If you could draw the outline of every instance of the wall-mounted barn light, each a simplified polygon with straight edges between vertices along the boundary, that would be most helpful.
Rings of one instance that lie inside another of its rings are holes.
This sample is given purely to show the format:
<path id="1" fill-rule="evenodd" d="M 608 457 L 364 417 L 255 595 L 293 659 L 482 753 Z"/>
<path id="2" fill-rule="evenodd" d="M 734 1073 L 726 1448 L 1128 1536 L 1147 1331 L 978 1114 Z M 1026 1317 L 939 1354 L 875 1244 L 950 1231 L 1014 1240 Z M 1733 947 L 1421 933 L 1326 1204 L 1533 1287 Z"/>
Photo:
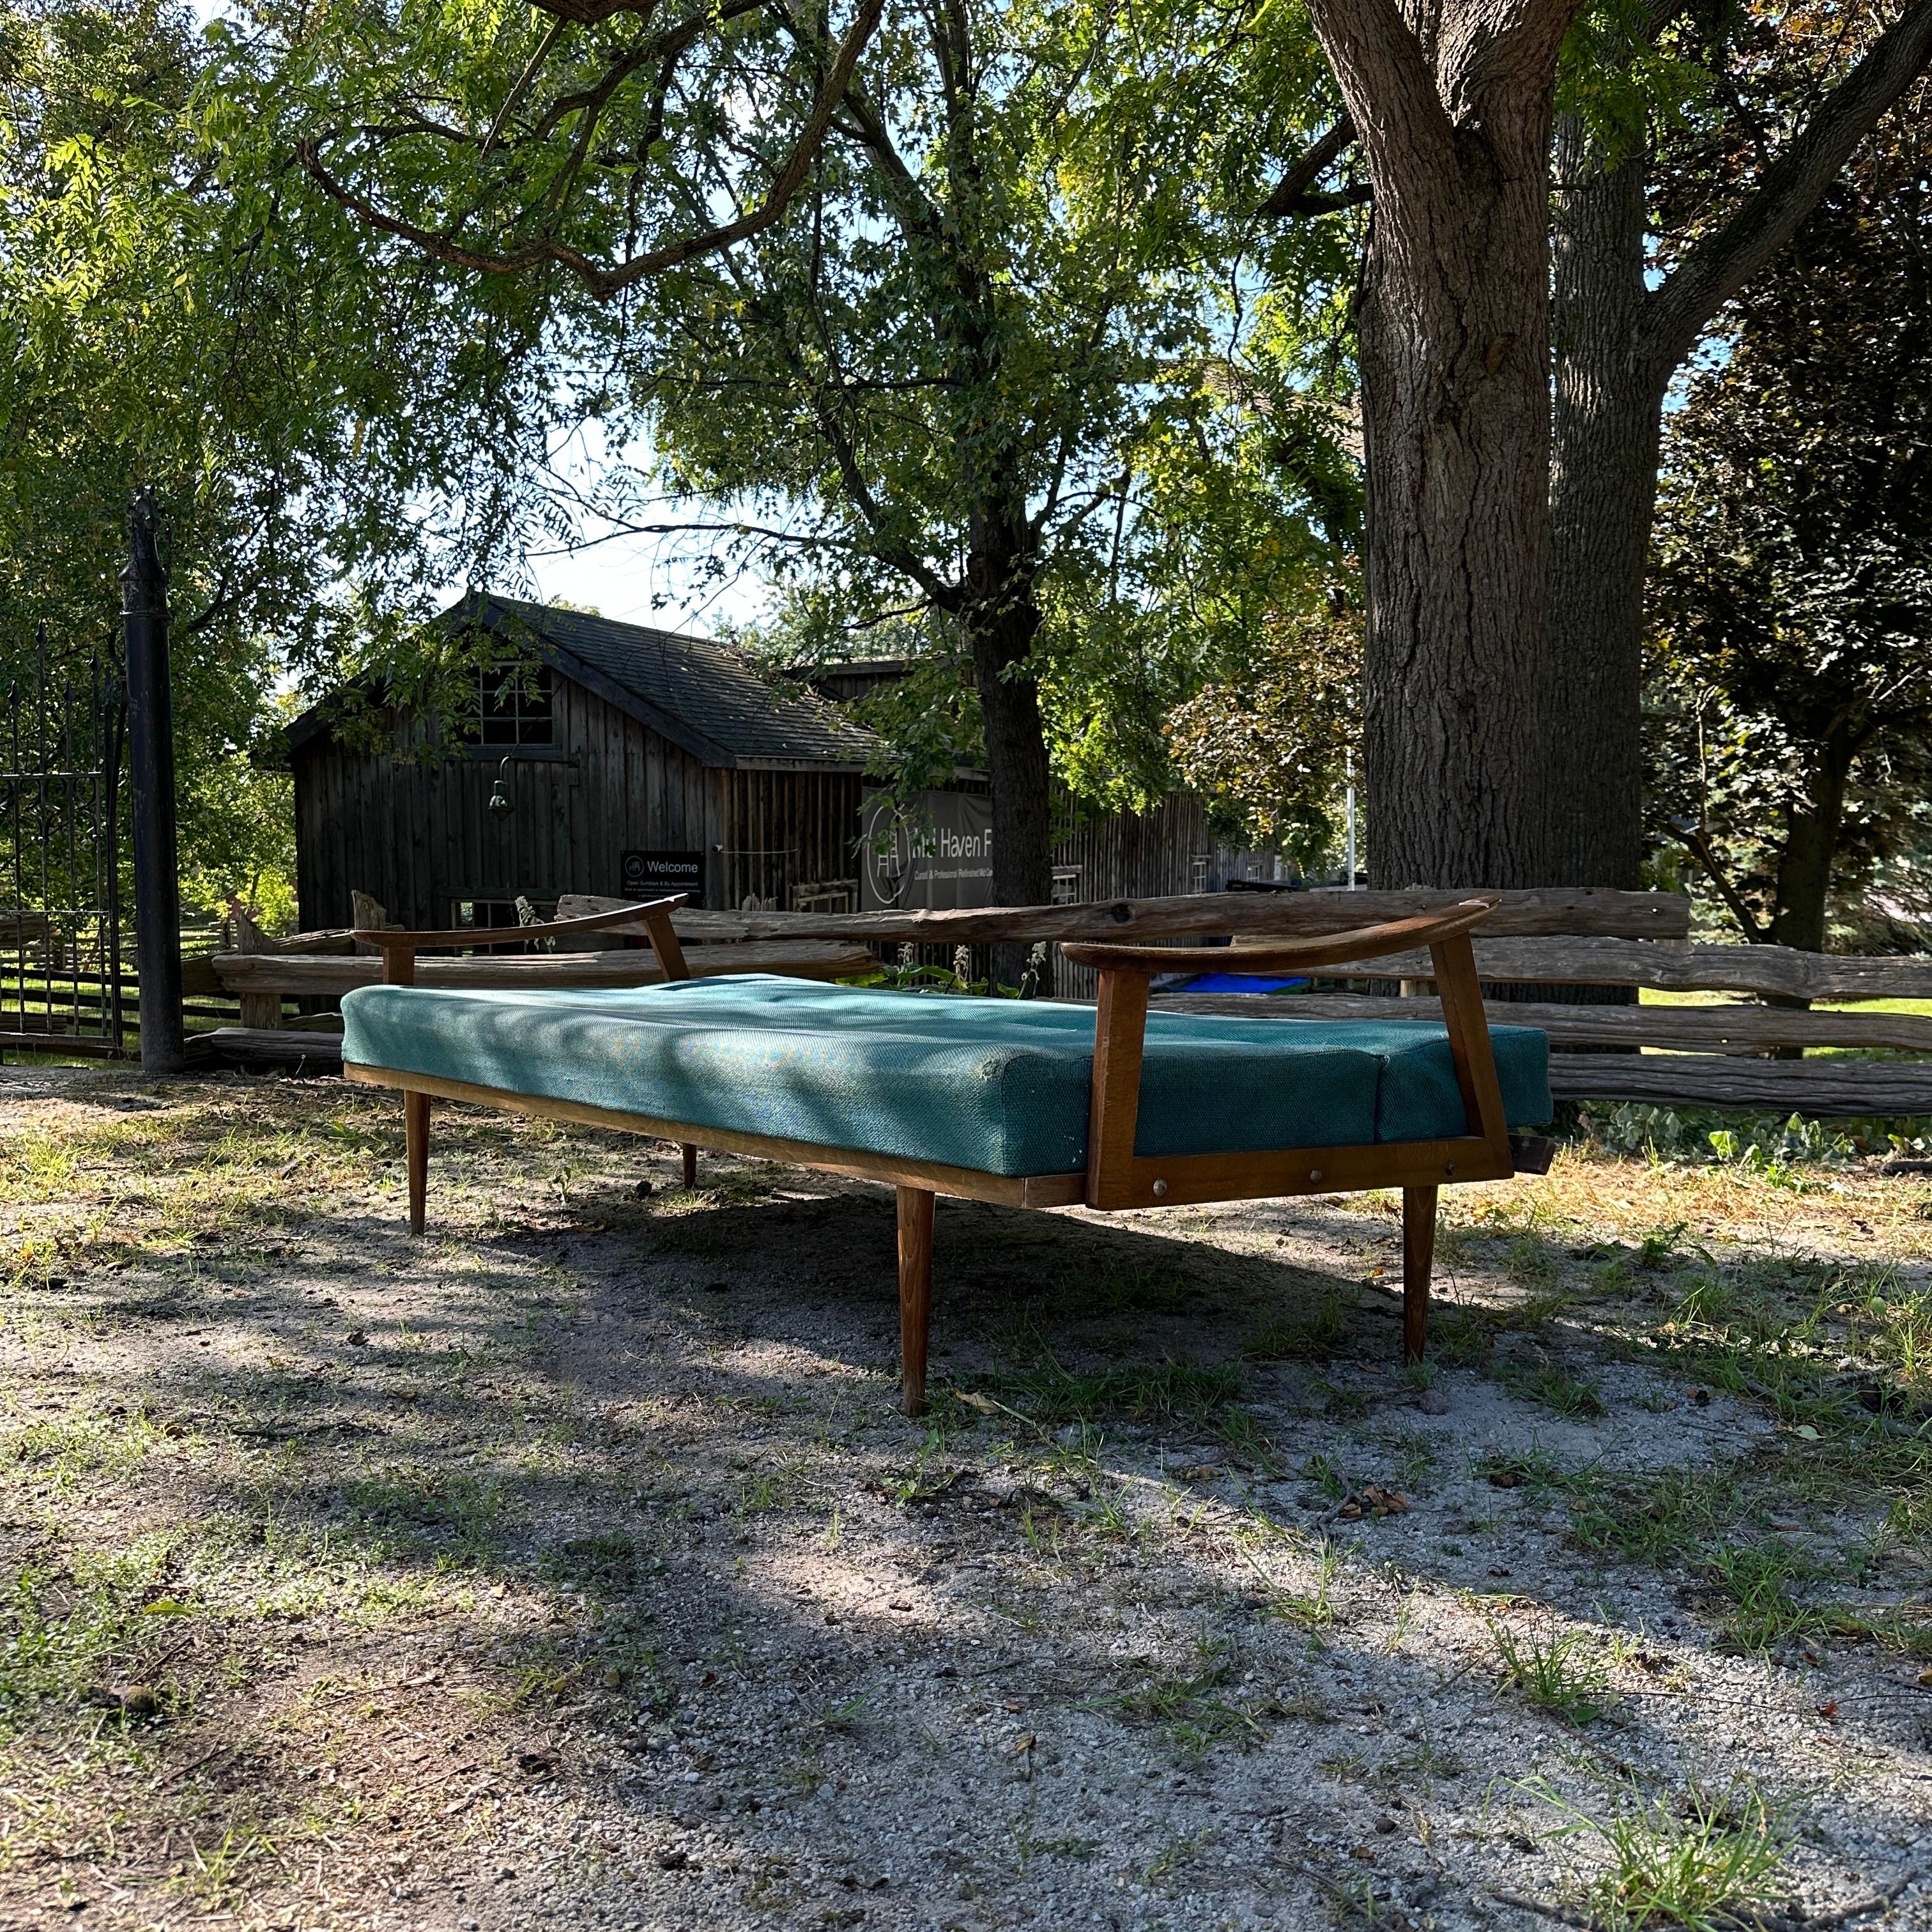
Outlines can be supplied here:
<path id="1" fill-rule="evenodd" d="M 488 808 L 492 814 L 500 818 L 510 815 L 515 808 L 510 788 L 509 773 L 511 758 L 506 755 L 501 762 L 494 788 L 488 803 Z"/>

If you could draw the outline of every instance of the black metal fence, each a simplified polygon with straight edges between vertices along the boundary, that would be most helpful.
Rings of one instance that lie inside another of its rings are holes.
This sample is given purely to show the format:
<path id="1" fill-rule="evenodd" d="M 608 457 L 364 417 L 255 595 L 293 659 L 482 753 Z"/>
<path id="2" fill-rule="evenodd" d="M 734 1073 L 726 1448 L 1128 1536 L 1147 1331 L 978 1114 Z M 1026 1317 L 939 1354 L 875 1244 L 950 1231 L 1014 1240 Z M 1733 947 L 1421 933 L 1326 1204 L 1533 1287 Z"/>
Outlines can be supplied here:
<path id="1" fill-rule="evenodd" d="M 126 717 L 124 690 L 116 668 L 94 656 L 81 670 L 52 661 L 44 625 L 0 691 L 0 1046 L 118 1054 L 129 1019 L 122 961 L 119 821 Z"/>

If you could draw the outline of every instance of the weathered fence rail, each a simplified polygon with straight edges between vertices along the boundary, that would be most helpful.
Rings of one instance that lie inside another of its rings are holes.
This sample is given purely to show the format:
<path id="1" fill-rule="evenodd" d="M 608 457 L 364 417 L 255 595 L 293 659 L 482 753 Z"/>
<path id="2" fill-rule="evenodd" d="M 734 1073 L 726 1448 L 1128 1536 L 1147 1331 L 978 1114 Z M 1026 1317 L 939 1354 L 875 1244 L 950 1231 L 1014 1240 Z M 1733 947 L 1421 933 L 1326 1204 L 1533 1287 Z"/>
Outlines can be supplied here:
<path id="1" fill-rule="evenodd" d="M 1647 1047 L 1672 1052 L 1755 1055 L 1789 1047 L 1878 1048 L 1932 1053 L 1932 1017 L 1878 1010 L 1807 1012 L 1738 1004 L 1708 1006 L 1582 1006 L 1557 1003 L 1490 1001 L 1487 1008 L 1491 1023 L 1540 1028 L 1558 1046 L 1600 1045 Z M 1291 1016 L 1304 1018 L 1440 1020 L 1441 1003 L 1432 997 L 1415 997 L 1395 1005 L 1386 997 L 1318 994 L 1293 998 Z M 1162 1010 L 1252 1016 L 1258 1004 L 1253 995 L 1183 995 L 1162 999 Z"/>
<path id="2" fill-rule="evenodd" d="M 1932 1061 L 1843 1057 L 1844 1049 L 1932 1054 L 1932 1017 L 1873 1009 L 1812 1012 L 1758 1004 L 1761 999 L 1864 1000 L 1932 998 L 1932 958 L 1840 957 L 1771 947 L 1689 945 L 1688 902 L 1670 895 L 1554 890 L 1504 893 L 1477 949 L 1479 970 L 1490 984 L 1609 986 L 1749 996 L 1706 1006 L 1491 1000 L 1493 1022 L 1542 1027 L 1555 1046 L 1551 1084 L 1559 1097 L 1741 1106 L 1840 1116 L 1932 1113 Z M 1228 893 L 1064 906 L 862 914 L 681 912 L 674 922 L 698 973 L 779 969 L 830 977 L 863 969 L 876 947 L 896 944 L 930 947 L 1092 939 L 1178 940 L 1232 935 L 1227 970 L 1239 972 L 1243 940 L 1330 932 L 1453 904 L 1468 892 Z M 254 1058 L 315 1063 L 327 1046 L 280 1021 L 284 999 L 328 1000 L 379 977 L 380 964 L 340 931 L 266 941 L 240 925 L 246 949 L 187 963 L 188 992 L 240 998 L 246 1029 L 230 1042 Z M 645 937 L 641 926 L 597 936 L 580 952 L 423 960 L 421 983 L 451 986 L 596 987 L 645 985 L 658 976 L 655 956 L 624 941 Z M 1439 1018 L 1426 955 L 1396 955 L 1371 964 L 1375 974 L 1414 996 L 1325 990 L 1280 996 L 1169 994 L 1161 1010 L 1283 1018 Z M 612 910 L 622 902 L 593 896 L 565 896 L 559 917 Z M 1829 1058 L 1766 1058 L 1808 1048 L 1840 1050 Z"/>
<path id="3" fill-rule="evenodd" d="M 697 940 L 831 939 L 939 946 L 1084 940 L 1137 941 L 1240 934 L 1255 937 L 1336 932 L 1442 908 L 1470 896 L 1467 891 L 1349 892 L 1339 889 L 1281 893 L 1214 893 L 1066 905 L 850 914 L 679 912 L 674 921 L 680 937 Z M 1676 895 L 1552 889 L 1505 892 L 1484 931 L 1496 936 L 1594 934 L 1634 940 L 1682 940 L 1689 932 L 1688 902 Z M 566 895 L 558 900 L 558 917 L 615 908 L 624 902 L 604 896 Z M 622 932 L 642 937 L 641 926 Z"/>
<path id="4" fill-rule="evenodd" d="M 1490 982 L 1614 985 L 1671 991 L 1727 992 L 1831 1000 L 1932 997 L 1932 957 L 1826 956 L 1766 946 L 1657 946 L 1646 942 L 1598 938 L 1520 940 L 1490 938 L 1478 942 L 1475 950 L 1481 976 Z M 1432 970 L 1425 953 L 1394 955 L 1375 963 L 1376 970 L 1394 977 L 1424 977 Z"/>

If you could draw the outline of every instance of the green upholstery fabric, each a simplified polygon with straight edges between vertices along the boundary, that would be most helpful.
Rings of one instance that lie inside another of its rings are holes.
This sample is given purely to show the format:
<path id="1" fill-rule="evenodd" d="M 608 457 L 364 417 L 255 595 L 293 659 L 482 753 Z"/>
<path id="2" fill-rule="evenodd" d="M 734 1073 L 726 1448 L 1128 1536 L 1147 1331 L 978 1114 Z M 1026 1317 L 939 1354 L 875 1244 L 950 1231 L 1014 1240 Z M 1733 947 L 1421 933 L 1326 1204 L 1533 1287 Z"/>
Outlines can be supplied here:
<path id="1" fill-rule="evenodd" d="M 1094 1024 L 1091 1009 L 1051 1004 L 876 992 L 758 974 L 615 991 L 463 991 L 380 986 L 358 988 L 344 998 L 344 1060 L 704 1126 L 939 1162 L 1004 1175 L 1076 1172 L 1085 1165 Z M 1317 1022 L 1160 1014 L 1149 1018 L 1136 1150 L 1150 1156 L 1432 1138 L 1467 1131 L 1443 1028 L 1427 1023 Z M 1507 1028 L 1492 1036 L 1511 1124 L 1549 1118 L 1545 1036 Z"/>

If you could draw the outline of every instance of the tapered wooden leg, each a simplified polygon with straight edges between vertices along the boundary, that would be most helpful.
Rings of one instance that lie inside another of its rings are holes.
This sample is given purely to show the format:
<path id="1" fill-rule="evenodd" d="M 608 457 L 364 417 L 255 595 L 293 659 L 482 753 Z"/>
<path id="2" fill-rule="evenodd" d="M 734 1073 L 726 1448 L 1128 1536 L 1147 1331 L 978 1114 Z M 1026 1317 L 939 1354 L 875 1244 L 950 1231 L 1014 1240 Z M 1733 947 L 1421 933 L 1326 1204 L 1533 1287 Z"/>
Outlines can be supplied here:
<path id="1" fill-rule="evenodd" d="M 430 1101 L 428 1095 L 410 1091 L 405 1094 L 406 1152 L 409 1194 L 410 1228 L 412 1234 L 423 1234 L 425 1225 L 427 1176 L 429 1152 Z"/>
<path id="2" fill-rule="evenodd" d="M 694 1190 L 697 1185 L 698 1148 L 694 1144 L 683 1144 L 681 1148 L 682 1162 L 682 1185 L 687 1190 Z"/>
<path id="3" fill-rule="evenodd" d="M 902 1185 L 898 1190 L 898 1251 L 902 1322 L 902 1410 L 910 1417 L 924 1413 L 932 1283 L 935 1196 L 931 1190 Z"/>
<path id="4" fill-rule="evenodd" d="M 1403 1249 L 1403 1339 L 1405 1359 L 1412 1361 L 1422 1358 L 1426 1346 L 1438 1189 L 1431 1185 L 1403 1189 L 1402 1241 Z"/>

